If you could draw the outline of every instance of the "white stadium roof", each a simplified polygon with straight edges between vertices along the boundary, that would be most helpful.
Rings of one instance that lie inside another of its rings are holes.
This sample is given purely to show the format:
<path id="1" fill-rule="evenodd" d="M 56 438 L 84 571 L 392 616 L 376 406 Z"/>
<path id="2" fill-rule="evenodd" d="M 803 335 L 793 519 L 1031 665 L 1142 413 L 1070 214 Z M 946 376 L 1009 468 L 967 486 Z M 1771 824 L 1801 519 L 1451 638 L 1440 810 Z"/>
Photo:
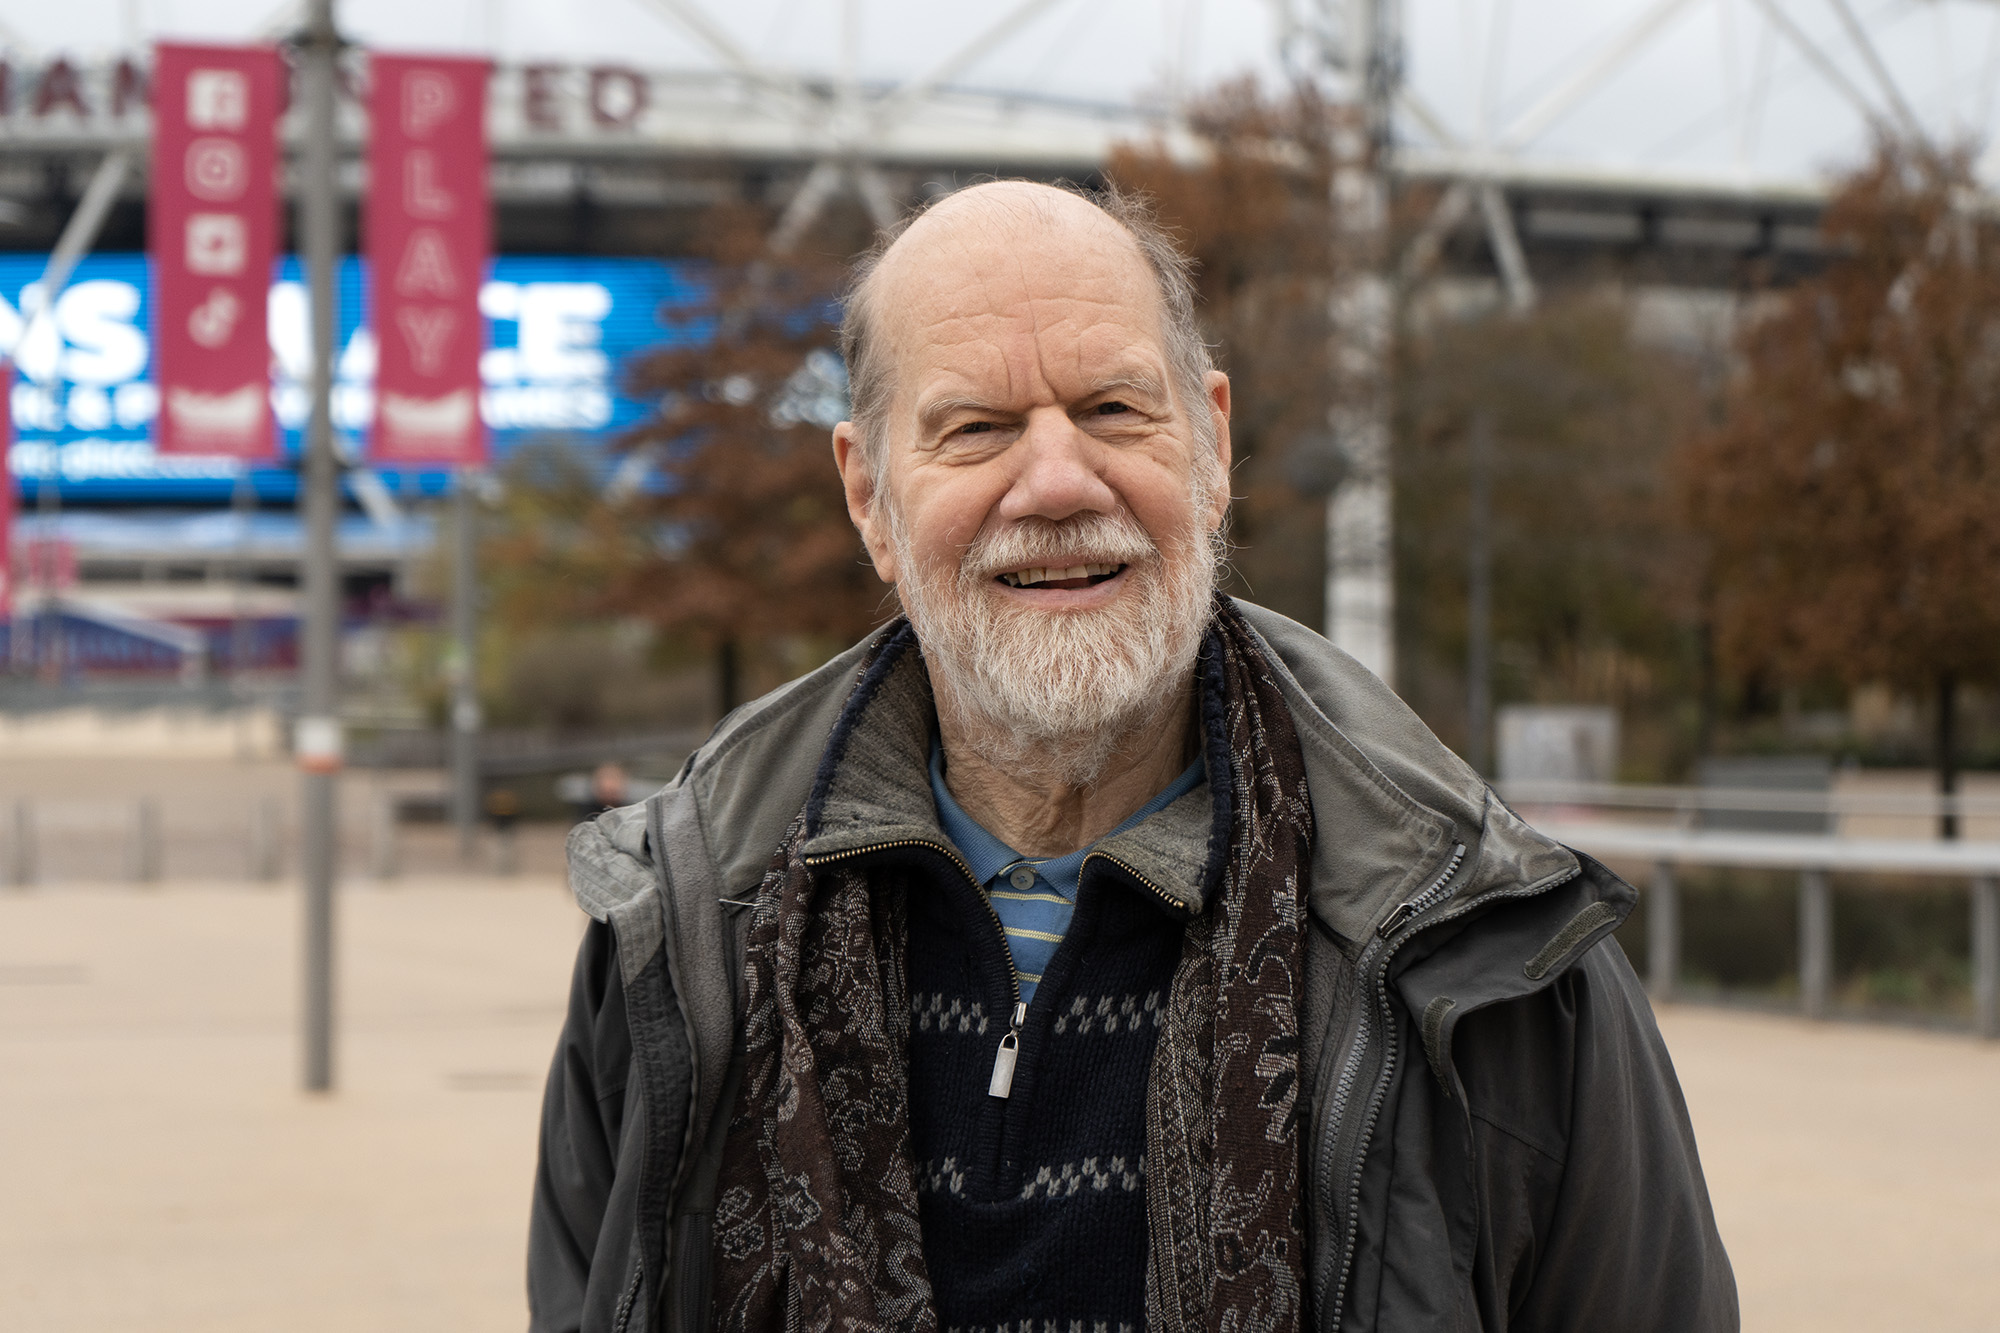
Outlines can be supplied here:
<path id="1" fill-rule="evenodd" d="M 1986 139 L 2000 114 L 2000 5 L 1990 0 L 1401 0 L 1406 89 L 1396 128 L 1408 162 L 1424 171 L 1694 182 L 1761 193 L 1797 189 L 1866 153 L 1873 126 L 1916 129 L 1938 140 Z M 1000 134 L 1018 160 L 1054 160 L 1110 142 L 1186 94 L 1247 73 L 1277 85 L 1305 27 L 1338 19 L 1351 0 L 1026 0 L 978 7 L 898 0 L 447 0 L 341 0 L 342 27 L 363 46 L 492 53 L 502 64 L 602 62 L 718 79 L 738 91 L 680 119 L 678 130 L 728 153 L 789 144 L 809 153 L 836 138 L 875 156 L 935 159 L 939 139 Z M 265 0 L 71 0 L 62 6 L 14 6 L 0 22 L 0 41 L 20 64 L 64 54 L 101 61 L 160 36 L 230 40 L 275 36 L 295 22 L 296 5 Z M 1987 158 L 1988 179 L 2000 179 L 2000 159 Z"/>

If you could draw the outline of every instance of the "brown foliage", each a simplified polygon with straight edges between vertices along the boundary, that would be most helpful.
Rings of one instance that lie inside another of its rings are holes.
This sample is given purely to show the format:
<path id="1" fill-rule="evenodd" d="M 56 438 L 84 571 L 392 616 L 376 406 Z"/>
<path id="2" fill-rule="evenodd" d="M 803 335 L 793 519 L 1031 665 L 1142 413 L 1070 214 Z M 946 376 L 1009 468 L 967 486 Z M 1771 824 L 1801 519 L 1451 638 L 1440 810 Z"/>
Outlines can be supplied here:
<path id="1" fill-rule="evenodd" d="M 1401 329 L 1395 361 L 1398 613 L 1405 694 L 1433 724 L 1452 734 L 1463 716 L 1467 569 L 1467 440 L 1474 416 L 1483 413 L 1494 428 L 1494 622 L 1502 696 L 1656 703 L 1685 681 L 1690 594 L 1678 585 L 1687 550 L 1661 486 L 1663 462 L 1700 397 L 1685 363 L 1634 344 L 1629 306 L 1611 297 L 1555 297 L 1526 319 L 1455 312 Z M 1312 625 L 1323 618 L 1324 498 L 1335 476 L 1327 414 L 1337 387 L 1329 371 L 1329 300 L 1340 254 L 1330 193 L 1329 109 L 1307 93 L 1272 102 L 1247 83 L 1225 88 L 1202 104 L 1193 121 L 1210 151 L 1201 163 L 1176 162 L 1161 146 L 1122 149 L 1109 169 L 1119 184 L 1147 191 L 1201 265 L 1202 321 L 1234 385 L 1236 582 L 1248 594 Z M 1414 189 L 1397 203 L 1398 232 L 1437 201 Z"/>
<path id="2" fill-rule="evenodd" d="M 2000 227 L 1980 208 L 1966 158 L 1888 144 L 1838 192 L 1824 227 L 1836 256 L 1821 276 L 1785 294 L 1741 339 L 1742 368 L 1720 426 L 1696 438 L 1679 459 L 1678 478 L 1692 522 L 1712 543 L 1712 597 L 1718 650 L 1726 667 L 1783 679 L 1883 680 L 1925 686 L 1943 677 L 1993 681 L 2000 666 L 2000 270 Z"/>
<path id="3" fill-rule="evenodd" d="M 616 607 L 710 643 L 812 634 L 844 643 L 862 634 L 891 608 L 849 520 L 831 454 L 830 427 L 844 415 L 844 382 L 829 321 L 846 273 L 836 257 L 806 253 L 777 262 L 761 254 L 769 219 L 747 209 L 728 209 L 712 218 L 708 299 L 678 317 L 690 335 L 645 358 L 631 377 L 638 394 L 659 398 L 661 410 L 626 442 L 626 448 L 654 450 L 667 487 L 628 499 L 625 520 L 652 527 L 659 537 L 640 559 L 630 562 L 607 593 Z"/>
<path id="4" fill-rule="evenodd" d="M 1146 192 L 1199 264 L 1200 314 L 1206 336 L 1233 382 L 1234 506 L 1231 519 L 1235 589 L 1311 624 L 1322 615 L 1323 499 L 1329 473 L 1327 313 L 1333 258 L 1326 110 L 1309 94 L 1273 103 L 1247 81 L 1222 88 L 1196 107 L 1189 120 L 1211 151 L 1199 165 L 1176 161 L 1162 145 L 1128 145 L 1116 150 L 1106 173 L 1122 187 Z"/>

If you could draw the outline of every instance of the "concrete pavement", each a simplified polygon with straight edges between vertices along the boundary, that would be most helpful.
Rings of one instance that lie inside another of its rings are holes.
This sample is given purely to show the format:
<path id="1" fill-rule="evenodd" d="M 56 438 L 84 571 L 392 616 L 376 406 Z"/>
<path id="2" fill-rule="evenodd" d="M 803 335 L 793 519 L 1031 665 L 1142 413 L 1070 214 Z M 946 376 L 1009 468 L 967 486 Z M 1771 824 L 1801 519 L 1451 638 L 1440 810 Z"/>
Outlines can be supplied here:
<path id="1" fill-rule="evenodd" d="M 297 1092 L 297 890 L 226 883 L 0 890 L 0 1328 L 56 1333 L 114 1327 L 166 1333 L 500 1330 L 523 1328 L 522 1253 L 538 1100 L 582 919 L 551 875 L 506 879 L 412 877 L 384 886 L 358 880 L 341 892 L 339 1092 L 327 1098 Z M 1990 1330 L 2000 1325 L 2000 1047 L 1960 1037 L 1676 1007 L 1661 1016 L 1697 1124 L 1718 1216 L 1742 1285 L 1748 1330 Z"/>
<path id="2" fill-rule="evenodd" d="M 550 877 L 527 883 L 412 882 L 386 891 L 358 885 L 341 893 L 339 1093 L 321 1098 L 298 1092 L 298 893 L 244 888 L 60 889 L 0 896 L 0 1254 L 0 1328 L 44 1331 L 119 1328 L 178 1333 L 520 1329 L 525 1325 L 522 1258 L 540 1085 L 561 1019 L 567 972 L 583 919 Z"/>

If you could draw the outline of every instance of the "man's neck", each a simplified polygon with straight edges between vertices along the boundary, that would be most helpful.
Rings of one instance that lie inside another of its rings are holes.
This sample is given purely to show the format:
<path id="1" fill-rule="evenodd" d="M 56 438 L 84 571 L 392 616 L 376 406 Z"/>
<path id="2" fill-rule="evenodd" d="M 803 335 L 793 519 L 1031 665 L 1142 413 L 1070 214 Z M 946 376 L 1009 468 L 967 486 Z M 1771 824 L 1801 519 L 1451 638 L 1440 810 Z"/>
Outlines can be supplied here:
<path id="1" fill-rule="evenodd" d="M 1018 770 L 989 758 L 1001 748 L 982 744 L 980 729 L 940 708 L 939 723 L 947 787 L 965 812 L 1002 842 L 1027 857 L 1058 857 L 1087 846 L 1119 826 L 1174 780 L 1189 764 L 1195 751 L 1195 709 L 1191 689 L 1174 691 L 1186 704 L 1164 712 L 1118 741 L 1097 782 L 1082 787 L 1043 778 L 1026 766 Z"/>

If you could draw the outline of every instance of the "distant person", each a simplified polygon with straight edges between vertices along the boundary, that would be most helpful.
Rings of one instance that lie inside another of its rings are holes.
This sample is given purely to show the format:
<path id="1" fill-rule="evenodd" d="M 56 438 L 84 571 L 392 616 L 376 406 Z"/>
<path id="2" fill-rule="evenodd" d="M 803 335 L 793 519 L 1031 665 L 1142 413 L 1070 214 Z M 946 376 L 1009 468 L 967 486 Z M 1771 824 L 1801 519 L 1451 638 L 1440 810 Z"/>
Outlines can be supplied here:
<path id="1" fill-rule="evenodd" d="M 528 1265 L 533 1329 L 850 1333 L 1299 1333 L 1303 1330 L 1723 1330 L 1737 1327 L 1736 1299 L 1679 1088 L 1643 993 L 1610 933 L 1634 905 L 1632 888 L 1520 822 L 1378 679 L 1305 627 L 1214 591 L 1230 459 L 1230 386 L 1201 343 L 1186 262 L 1157 225 L 1124 199 L 1001 181 L 936 201 L 864 265 L 843 317 L 854 407 L 832 439 L 852 518 L 905 614 L 820 670 L 732 714 L 664 791 L 572 835 L 570 881 L 591 917 L 545 1102 Z"/>
<path id="2" fill-rule="evenodd" d="M 626 805 L 629 801 L 630 779 L 626 769 L 616 762 L 605 762 L 592 771 L 582 797 L 575 803 L 576 817 L 579 822 Z"/>
<path id="3" fill-rule="evenodd" d="M 500 787 L 487 792 L 483 803 L 487 818 L 493 827 L 495 835 L 495 870 L 502 874 L 514 874 L 519 869 L 517 827 L 523 807 L 519 795 L 510 788 Z"/>

